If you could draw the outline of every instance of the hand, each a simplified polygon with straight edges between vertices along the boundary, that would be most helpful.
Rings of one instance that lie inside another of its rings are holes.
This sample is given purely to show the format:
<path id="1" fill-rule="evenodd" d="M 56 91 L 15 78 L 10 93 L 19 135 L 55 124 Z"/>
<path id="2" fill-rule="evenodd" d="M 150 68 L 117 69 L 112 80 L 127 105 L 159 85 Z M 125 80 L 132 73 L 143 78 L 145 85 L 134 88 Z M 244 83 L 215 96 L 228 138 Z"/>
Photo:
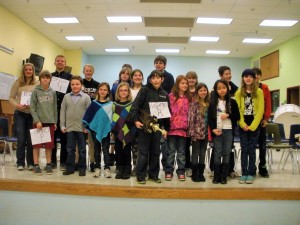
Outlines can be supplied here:
<path id="1" fill-rule="evenodd" d="M 162 135 L 165 140 L 167 139 L 167 131 L 163 132 L 162 131 Z"/>
<path id="2" fill-rule="evenodd" d="M 62 129 L 61 130 L 62 133 L 66 133 L 66 128 Z"/>
<path id="3" fill-rule="evenodd" d="M 138 129 L 140 129 L 144 126 L 143 125 L 141 122 L 137 121 L 136 120 L 135 125 Z"/>
<path id="4" fill-rule="evenodd" d="M 84 128 L 83 127 L 83 132 L 86 133 L 88 133 L 88 130 Z"/>
<path id="5" fill-rule="evenodd" d="M 267 125 L 267 121 L 266 120 L 262 120 L 261 125 L 263 127 L 265 127 Z"/>
<path id="6" fill-rule="evenodd" d="M 244 126 L 243 130 L 246 131 L 250 130 L 248 129 L 250 128 L 246 125 L 247 126 Z"/>
<path id="7" fill-rule="evenodd" d="M 38 129 L 42 129 L 42 123 L 40 122 L 39 121 L 36 125 L 37 130 Z"/>
<path id="8" fill-rule="evenodd" d="M 222 133 L 223 132 L 219 129 L 215 129 L 211 131 L 217 136 L 220 136 Z"/>
<path id="9" fill-rule="evenodd" d="M 221 119 L 224 120 L 228 118 L 229 116 L 229 114 L 225 114 L 227 113 L 221 115 Z"/>
<path id="10" fill-rule="evenodd" d="M 58 129 L 57 128 L 57 125 L 55 123 L 54 125 L 54 130 Z"/>
<path id="11" fill-rule="evenodd" d="M 21 110 L 26 108 L 26 105 L 17 104 L 16 107 L 17 109 L 21 109 Z"/>

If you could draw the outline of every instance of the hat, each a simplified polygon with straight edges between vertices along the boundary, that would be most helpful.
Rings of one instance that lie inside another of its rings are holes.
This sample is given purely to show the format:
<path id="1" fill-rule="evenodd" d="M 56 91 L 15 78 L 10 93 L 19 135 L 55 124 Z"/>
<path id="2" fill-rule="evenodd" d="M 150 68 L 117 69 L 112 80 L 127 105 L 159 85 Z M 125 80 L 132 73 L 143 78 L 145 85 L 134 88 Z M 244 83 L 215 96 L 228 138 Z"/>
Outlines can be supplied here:
<path id="1" fill-rule="evenodd" d="M 248 75 L 252 76 L 255 80 L 256 74 L 252 69 L 251 69 L 245 69 L 242 74 L 242 78 L 243 77 L 247 75 Z"/>
<path id="2" fill-rule="evenodd" d="M 161 72 L 157 70 L 153 70 L 150 74 L 149 78 L 150 78 L 155 75 L 162 77 L 164 77 L 162 73 Z"/>

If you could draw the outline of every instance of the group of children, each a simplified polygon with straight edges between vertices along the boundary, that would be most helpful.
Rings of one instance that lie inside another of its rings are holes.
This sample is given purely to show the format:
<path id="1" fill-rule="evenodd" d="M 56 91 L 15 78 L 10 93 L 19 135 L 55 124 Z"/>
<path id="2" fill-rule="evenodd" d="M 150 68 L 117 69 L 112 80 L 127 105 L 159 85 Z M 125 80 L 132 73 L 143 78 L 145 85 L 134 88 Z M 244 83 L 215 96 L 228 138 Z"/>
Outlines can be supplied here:
<path id="1" fill-rule="evenodd" d="M 205 182 L 204 172 L 205 166 L 205 158 L 208 141 L 212 141 L 214 146 L 212 161 L 214 174 L 213 179 L 214 184 L 226 184 L 228 175 L 231 171 L 230 161 L 234 133 L 238 125 L 241 138 L 241 158 L 242 174 L 239 183 L 253 183 L 255 172 L 255 150 L 264 113 L 264 94 L 255 81 L 257 73 L 251 69 L 243 70 L 240 90 L 230 81 L 231 73 L 227 79 L 220 75 L 221 79 L 215 82 L 212 92 L 210 93 L 205 83 L 198 83 L 196 72 L 191 71 L 184 75 L 176 76 L 175 85 L 173 76 L 165 70 L 167 59 L 163 56 L 157 56 L 154 61 L 155 68 L 148 77 L 146 85 L 142 85 L 143 79 L 143 72 L 138 69 L 131 71 L 130 67 L 126 65 L 120 71 L 119 78 L 111 87 L 107 82 L 96 83 L 97 87 L 90 88 L 91 94 L 85 90 L 84 82 L 80 76 L 71 76 L 70 81 L 70 91 L 63 98 L 59 107 L 56 93 L 50 87 L 51 73 L 45 70 L 40 73 L 39 78 L 40 84 L 33 90 L 29 109 L 32 116 L 32 122 L 36 128 L 40 129 L 46 126 L 50 127 L 52 142 L 33 146 L 33 171 L 38 174 L 42 173 L 39 164 L 39 148 L 44 147 L 46 151 L 47 164 L 45 168 L 47 174 L 52 174 L 51 150 L 55 147 L 54 130 L 59 128 L 62 133 L 66 135 L 66 143 L 67 157 L 64 166 L 63 176 L 73 174 L 75 170 L 79 170 L 79 176 L 85 176 L 87 167 L 86 160 L 86 138 L 88 134 L 94 146 L 90 152 L 92 164 L 91 168 L 94 177 L 101 177 L 101 152 L 104 158 L 104 177 L 111 178 L 109 150 L 112 137 L 114 141 L 117 169 L 115 179 L 129 179 L 132 174 L 136 175 L 138 184 L 146 184 L 146 177 L 153 182 L 160 183 L 160 156 L 162 152 L 162 163 L 165 174 L 165 181 L 172 181 L 175 169 L 178 179 L 183 182 L 186 178 L 187 169 L 191 167 L 191 179 L 195 182 Z M 155 102 L 165 106 L 164 110 L 169 111 L 171 116 L 157 117 L 157 124 L 167 132 L 143 129 L 144 124 L 140 117 L 141 112 L 153 114 L 151 107 Z M 26 77 L 26 71 L 30 66 L 34 75 L 34 67 L 30 64 L 25 64 L 22 77 Z M 17 163 L 18 169 L 25 165 L 20 156 Z M 231 72 L 229 67 L 220 67 L 223 71 Z M 85 65 L 84 70 L 92 67 L 92 75 L 95 69 L 90 65 Z M 30 143 L 27 135 L 25 140 L 18 144 Z M 16 104 L 17 108 L 16 112 L 20 111 L 20 105 Z M 12 99 L 17 94 L 11 92 Z M 76 161 L 76 148 L 79 156 Z M 190 146 L 192 146 L 192 153 L 190 158 Z M 89 82 L 94 82 L 90 76 Z"/>

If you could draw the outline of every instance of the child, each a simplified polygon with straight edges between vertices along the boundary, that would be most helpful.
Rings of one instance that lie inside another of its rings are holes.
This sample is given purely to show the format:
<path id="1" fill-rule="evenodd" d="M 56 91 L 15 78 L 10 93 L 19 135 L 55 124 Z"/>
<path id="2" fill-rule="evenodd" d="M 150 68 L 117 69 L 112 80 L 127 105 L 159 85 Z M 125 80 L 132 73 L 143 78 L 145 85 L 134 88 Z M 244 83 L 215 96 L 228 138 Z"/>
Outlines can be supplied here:
<path id="1" fill-rule="evenodd" d="M 197 73 L 193 71 L 189 71 L 186 75 L 186 77 L 188 80 L 189 90 L 189 94 L 190 94 L 193 99 L 195 95 L 196 96 L 197 96 L 196 89 L 198 82 L 198 78 Z"/>
<path id="2" fill-rule="evenodd" d="M 196 95 L 194 97 L 194 101 L 190 105 L 188 115 L 188 135 L 192 141 L 192 181 L 197 182 L 206 182 L 204 175 L 203 175 L 205 167 L 205 156 L 207 147 L 208 139 L 208 129 L 207 118 L 208 116 L 207 111 L 209 104 L 209 92 L 207 86 L 203 83 L 199 83 L 196 87 L 195 91 Z"/>
<path id="3" fill-rule="evenodd" d="M 30 106 L 30 110 L 33 120 L 34 128 L 41 129 L 44 127 L 49 127 L 50 129 L 51 142 L 46 143 L 42 144 L 33 145 L 33 152 L 34 166 L 33 170 L 36 175 L 42 175 L 42 172 L 39 166 L 39 148 L 46 148 L 46 158 L 47 162 L 46 169 L 46 173 L 49 175 L 53 174 L 51 163 L 51 159 L 52 149 L 54 146 L 54 130 L 56 129 L 57 117 L 57 105 L 56 92 L 50 88 L 50 83 L 52 76 L 50 72 L 46 70 L 42 70 L 39 76 L 40 85 L 36 86 L 36 87 L 32 93 L 31 98 Z"/>
<path id="4" fill-rule="evenodd" d="M 116 100 L 113 104 L 113 117 L 112 130 L 115 137 L 115 149 L 116 153 L 118 170 L 115 179 L 129 179 L 131 175 L 131 142 L 133 141 L 135 130 L 134 125 L 127 121 L 127 118 L 132 105 L 132 98 L 130 88 L 128 82 L 121 82 L 118 86 L 116 93 Z"/>
<path id="5" fill-rule="evenodd" d="M 144 110 L 146 112 L 150 114 L 150 103 L 155 102 L 167 102 L 169 108 L 169 98 L 167 93 L 162 89 L 161 85 L 163 81 L 163 76 L 161 72 L 155 70 L 150 73 L 150 82 L 140 90 L 134 102 L 130 112 L 130 118 L 135 124 L 138 129 L 138 159 L 136 168 L 137 176 L 137 182 L 140 184 L 145 184 L 146 182 L 145 178 L 146 176 L 148 161 L 149 163 L 149 180 L 158 183 L 162 183 L 158 176 L 159 174 L 160 140 L 162 135 L 159 131 L 148 133 L 140 128 L 144 125 L 139 121 L 138 116 L 140 110 Z M 158 121 L 161 127 L 163 125 L 165 130 L 169 130 L 170 124 L 169 117 L 164 119 L 159 119 Z"/>
<path id="6" fill-rule="evenodd" d="M 109 154 L 110 136 L 112 117 L 112 103 L 109 99 L 110 93 L 110 87 L 108 83 L 104 82 L 100 83 L 96 92 L 96 99 L 92 101 L 91 105 L 87 109 L 83 118 L 83 121 L 86 127 L 91 133 L 93 140 L 94 146 L 95 170 L 93 176 L 96 177 L 101 177 L 101 145 L 102 149 L 104 158 L 104 176 L 107 178 L 111 178 L 110 168 L 109 161 Z"/>
<path id="7" fill-rule="evenodd" d="M 224 80 L 217 80 L 214 85 L 214 93 L 212 96 L 208 110 L 208 123 L 212 132 L 214 151 L 215 151 L 214 160 L 214 174 L 213 183 L 216 184 L 220 183 L 222 184 L 226 184 L 227 180 L 226 178 L 228 174 L 229 162 L 230 155 L 232 144 L 233 132 L 240 117 L 238 107 L 236 101 L 230 97 L 228 82 Z"/>
<path id="8" fill-rule="evenodd" d="M 118 86 L 121 82 L 126 82 L 130 84 L 131 80 L 130 79 L 131 69 L 127 67 L 122 67 L 122 68 L 119 73 L 119 80 L 113 84 L 111 91 L 112 100 L 115 101 L 116 90 Z"/>
<path id="9" fill-rule="evenodd" d="M 35 79 L 35 68 L 33 64 L 29 63 L 25 63 L 22 69 L 22 74 L 14 83 L 10 91 L 9 102 L 15 107 L 14 118 L 14 122 L 17 132 L 17 148 L 16 152 L 17 162 L 17 170 L 21 171 L 24 170 L 25 164 L 25 160 L 26 158 L 27 165 L 29 170 L 33 170 L 33 152 L 31 140 L 30 135 L 30 131 L 29 131 L 32 127 L 33 121 L 32 117 L 30 113 L 30 104 L 20 104 L 22 92 L 32 92 L 38 83 Z M 26 152 L 26 157 L 24 156 Z"/>
<path id="10" fill-rule="evenodd" d="M 141 70 L 137 69 L 136 69 L 132 71 L 131 76 L 132 83 L 131 88 L 132 97 L 132 101 L 134 101 L 138 93 L 142 87 L 143 78 L 143 74 Z M 132 156 L 133 166 L 134 166 L 131 173 L 131 176 L 136 176 L 136 166 L 138 150 L 137 146 L 137 142 L 136 137 L 135 137 L 132 143 Z"/>
<path id="11" fill-rule="evenodd" d="M 242 185 L 243 183 L 252 184 L 254 180 L 254 174 L 256 155 L 256 146 L 258 141 L 259 133 L 259 125 L 263 117 L 264 111 L 264 97 L 263 92 L 257 85 L 255 81 L 256 75 L 254 71 L 250 69 L 243 70 L 242 77 L 241 88 L 236 92 L 235 97 L 239 108 L 240 116 L 239 127 L 240 125 L 240 133 L 241 155 L 241 159 L 242 175 L 239 181 Z"/>
<path id="12" fill-rule="evenodd" d="M 171 181 L 173 176 L 175 155 L 177 152 L 177 157 L 176 155 L 178 169 L 176 171 L 179 181 L 185 181 L 185 154 L 186 140 L 188 125 L 188 110 L 189 106 L 188 83 L 188 79 L 183 75 L 179 75 L 176 79 L 176 81 L 171 94 L 169 94 L 170 103 L 170 107 L 172 114 L 170 120 L 170 128 L 167 139 L 168 145 L 167 159 L 165 171 L 165 180 Z"/>
<path id="13" fill-rule="evenodd" d="M 81 76 L 73 76 L 70 81 L 71 93 L 66 94 L 61 105 L 60 118 L 60 125 L 62 133 L 67 133 L 67 150 L 68 154 L 66 164 L 66 169 L 63 173 L 63 175 L 69 175 L 74 173 L 75 167 L 75 157 L 76 145 L 78 146 L 78 150 L 79 156 L 78 164 L 79 176 L 86 176 L 86 146 L 85 133 L 87 133 L 83 126 L 82 118 L 91 101 L 89 96 L 81 91 L 83 82 Z"/>

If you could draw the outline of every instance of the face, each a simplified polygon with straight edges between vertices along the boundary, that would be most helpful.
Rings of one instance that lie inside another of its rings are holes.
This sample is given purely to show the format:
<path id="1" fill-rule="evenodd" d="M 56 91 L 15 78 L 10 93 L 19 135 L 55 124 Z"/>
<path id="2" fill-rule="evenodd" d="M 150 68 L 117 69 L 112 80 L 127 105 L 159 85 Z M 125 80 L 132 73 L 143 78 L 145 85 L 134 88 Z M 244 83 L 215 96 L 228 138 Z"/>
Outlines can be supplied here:
<path id="1" fill-rule="evenodd" d="M 119 96 L 121 101 L 126 101 L 128 98 L 129 94 L 129 90 L 127 86 L 123 86 L 119 88 Z"/>
<path id="2" fill-rule="evenodd" d="M 55 59 L 55 63 L 54 63 L 56 67 L 57 70 L 59 71 L 63 71 L 65 66 L 66 66 L 66 61 L 64 57 L 58 57 Z"/>
<path id="3" fill-rule="evenodd" d="M 231 81 L 232 76 L 231 75 L 231 71 L 229 70 L 225 70 L 222 76 L 221 75 L 221 79 L 228 80 L 226 81 Z"/>
<path id="4" fill-rule="evenodd" d="M 91 80 L 94 73 L 94 72 L 93 68 L 89 66 L 85 66 L 83 72 L 85 76 L 86 81 L 87 80 Z"/>
<path id="5" fill-rule="evenodd" d="M 72 92 L 77 94 L 78 93 L 81 91 L 82 85 L 80 81 L 79 80 L 75 80 L 75 79 L 71 81 L 71 88 Z"/>
<path id="6" fill-rule="evenodd" d="M 129 71 L 126 71 L 120 75 L 121 82 L 122 81 L 128 82 L 126 81 L 128 81 L 130 76 L 128 72 Z"/>
<path id="7" fill-rule="evenodd" d="M 204 99 L 205 99 L 206 95 L 207 97 L 208 92 L 206 88 L 205 87 L 201 87 L 198 91 L 198 94 L 199 98 Z"/>
<path id="8" fill-rule="evenodd" d="M 254 78 L 250 75 L 245 75 L 243 78 L 243 80 L 246 86 L 249 86 L 253 84 L 254 80 Z"/>
<path id="9" fill-rule="evenodd" d="M 188 89 L 188 82 L 186 80 L 182 79 L 179 83 L 178 87 L 179 89 L 179 91 L 186 92 Z"/>
<path id="10" fill-rule="evenodd" d="M 227 87 L 226 85 L 222 83 L 218 83 L 217 88 L 217 92 L 220 98 L 223 99 L 224 99 L 225 96 L 228 90 L 227 91 Z"/>
<path id="11" fill-rule="evenodd" d="M 197 79 L 195 78 L 188 78 L 188 84 L 190 87 L 194 87 L 196 85 L 197 81 Z"/>
<path id="12" fill-rule="evenodd" d="M 155 89 L 159 89 L 163 81 L 163 80 L 164 79 L 159 76 L 152 76 L 150 79 L 150 83 L 152 84 Z"/>
<path id="13" fill-rule="evenodd" d="M 44 87 L 49 86 L 51 79 L 48 77 L 41 77 L 40 80 L 41 87 L 42 86 Z"/>
<path id="14" fill-rule="evenodd" d="M 261 75 L 256 75 L 256 82 L 259 83 L 261 79 Z"/>
<path id="15" fill-rule="evenodd" d="M 28 78 L 32 78 L 33 74 L 33 70 L 32 66 L 28 65 L 29 66 L 25 66 L 24 71 L 25 79 Z"/>
<path id="16" fill-rule="evenodd" d="M 98 91 L 98 93 L 100 97 L 101 100 L 106 100 L 107 97 L 109 92 L 108 88 L 104 85 L 100 87 Z"/>
<path id="17" fill-rule="evenodd" d="M 141 84 L 143 79 L 143 77 L 141 73 L 137 71 L 138 72 L 134 72 L 136 73 L 132 76 L 132 80 L 134 84 Z"/>
<path id="18" fill-rule="evenodd" d="M 156 70 L 161 71 L 159 72 L 163 72 L 165 68 L 166 65 L 165 65 L 163 61 L 156 61 L 154 64 Z"/>

